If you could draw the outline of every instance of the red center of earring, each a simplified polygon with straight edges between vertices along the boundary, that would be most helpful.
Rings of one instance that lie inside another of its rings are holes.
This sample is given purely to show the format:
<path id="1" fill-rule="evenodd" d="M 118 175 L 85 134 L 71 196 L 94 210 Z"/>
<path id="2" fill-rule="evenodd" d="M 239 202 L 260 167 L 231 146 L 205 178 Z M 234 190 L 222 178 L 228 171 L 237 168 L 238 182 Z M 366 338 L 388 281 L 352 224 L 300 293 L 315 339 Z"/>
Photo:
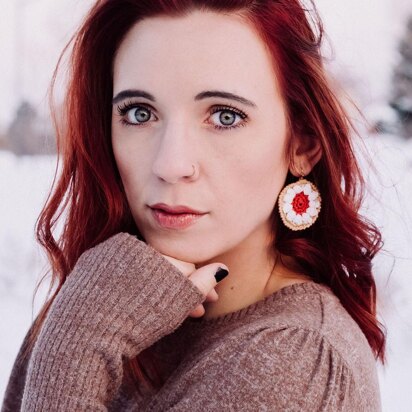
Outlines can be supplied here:
<path id="1" fill-rule="evenodd" d="M 300 214 L 301 215 L 306 212 L 309 206 L 309 200 L 308 195 L 304 194 L 304 192 L 299 192 L 301 193 L 297 193 L 293 199 L 292 204 L 293 210 L 294 210 L 296 214 Z"/>

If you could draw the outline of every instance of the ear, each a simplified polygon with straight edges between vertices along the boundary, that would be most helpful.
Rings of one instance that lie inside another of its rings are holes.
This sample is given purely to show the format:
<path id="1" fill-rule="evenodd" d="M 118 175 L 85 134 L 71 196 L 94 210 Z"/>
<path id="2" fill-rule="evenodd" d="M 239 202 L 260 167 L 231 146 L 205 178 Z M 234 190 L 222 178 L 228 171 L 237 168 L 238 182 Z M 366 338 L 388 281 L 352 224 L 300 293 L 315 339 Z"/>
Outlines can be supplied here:
<path id="1" fill-rule="evenodd" d="M 316 138 L 308 136 L 294 136 L 291 143 L 291 159 L 289 168 L 291 173 L 296 177 L 300 177 L 302 174 L 306 176 L 311 172 L 314 167 L 322 157 L 322 147 L 319 140 Z"/>

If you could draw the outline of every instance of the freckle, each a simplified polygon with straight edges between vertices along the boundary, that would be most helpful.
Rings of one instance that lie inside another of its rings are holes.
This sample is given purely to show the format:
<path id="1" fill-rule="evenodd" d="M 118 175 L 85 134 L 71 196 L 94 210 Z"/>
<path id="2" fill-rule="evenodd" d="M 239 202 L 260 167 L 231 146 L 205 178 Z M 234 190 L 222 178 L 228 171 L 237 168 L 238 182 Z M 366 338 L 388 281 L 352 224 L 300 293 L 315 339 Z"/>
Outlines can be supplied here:
<path id="1" fill-rule="evenodd" d="M 234 288 L 234 286 L 231 286 L 231 290 L 235 289 Z"/>

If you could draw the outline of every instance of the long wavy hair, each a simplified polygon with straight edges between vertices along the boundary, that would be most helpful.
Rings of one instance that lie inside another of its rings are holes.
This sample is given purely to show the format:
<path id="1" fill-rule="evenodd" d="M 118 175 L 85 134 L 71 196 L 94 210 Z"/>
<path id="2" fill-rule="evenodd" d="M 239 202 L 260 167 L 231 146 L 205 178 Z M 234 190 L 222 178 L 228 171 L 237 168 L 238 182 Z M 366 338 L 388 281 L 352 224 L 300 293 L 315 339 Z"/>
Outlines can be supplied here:
<path id="1" fill-rule="evenodd" d="M 323 28 L 314 4 L 309 2 L 310 10 L 297 0 L 98 0 L 88 13 L 79 29 L 64 50 L 56 67 L 51 85 L 52 92 L 63 56 L 70 50 L 68 79 L 63 118 L 58 120 L 52 110 L 57 139 L 58 161 L 62 160 L 62 170 L 57 179 L 57 169 L 50 194 L 36 222 L 36 239 L 47 253 L 50 264 L 51 283 L 47 299 L 33 323 L 26 354 L 31 350 L 51 305 L 81 254 L 85 251 L 119 232 L 128 232 L 142 239 L 131 214 L 111 146 L 111 103 L 113 91 L 113 63 L 115 54 L 126 34 L 133 25 L 145 18 L 159 15 L 182 16 L 196 9 L 239 14 L 255 28 L 270 52 L 286 107 L 290 132 L 289 142 L 302 136 L 319 140 L 323 154 L 309 176 L 322 193 L 322 210 L 316 223 L 307 230 L 295 232 L 282 225 L 275 204 L 272 217 L 274 238 L 273 247 L 283 255 L 293 257 L 308 276 L 315 281 L 329 286 L 364 333 L 376 358 L 385 361 L 385 331 L 376 316 L 376 286 L 372 272 L 372 259 L 382 247 L 381 235 L 377 227 L 359 214 L 365 183 L 355 156 L 352 140 L 354 129 L 347 113 L 335 95 L 327 78 L 320 49 L 323 32 Z M 162 381 L 149 347 L 125 365 L 125 374 L 136 387 L 161 385 Z M 58 239 L 53 236 L 53 229 L 62 217 L 62 211 L 66 211 L 63 229 Z M 285 184 L 295 180 L 289 172 Z"/>

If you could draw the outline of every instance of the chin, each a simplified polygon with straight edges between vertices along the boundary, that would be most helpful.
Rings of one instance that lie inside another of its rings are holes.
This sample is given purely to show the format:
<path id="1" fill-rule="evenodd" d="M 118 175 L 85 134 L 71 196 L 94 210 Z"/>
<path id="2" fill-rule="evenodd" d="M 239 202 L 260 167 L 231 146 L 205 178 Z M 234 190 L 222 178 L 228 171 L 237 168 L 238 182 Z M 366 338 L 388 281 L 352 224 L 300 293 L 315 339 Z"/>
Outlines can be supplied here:
<path id="1" fill-rule="evenodd" d="M 171 239 L 161 239 L 157 238 L 151 239 L 150 238 L 146 240 L 149 245 L 162 254 L 172 257 L 179 260 L 192 263 L 199 267 L 212 262 L 213 257 L 217 255 L 206 245 L 202 245 L 196 242 L 181 242 Z"/>

